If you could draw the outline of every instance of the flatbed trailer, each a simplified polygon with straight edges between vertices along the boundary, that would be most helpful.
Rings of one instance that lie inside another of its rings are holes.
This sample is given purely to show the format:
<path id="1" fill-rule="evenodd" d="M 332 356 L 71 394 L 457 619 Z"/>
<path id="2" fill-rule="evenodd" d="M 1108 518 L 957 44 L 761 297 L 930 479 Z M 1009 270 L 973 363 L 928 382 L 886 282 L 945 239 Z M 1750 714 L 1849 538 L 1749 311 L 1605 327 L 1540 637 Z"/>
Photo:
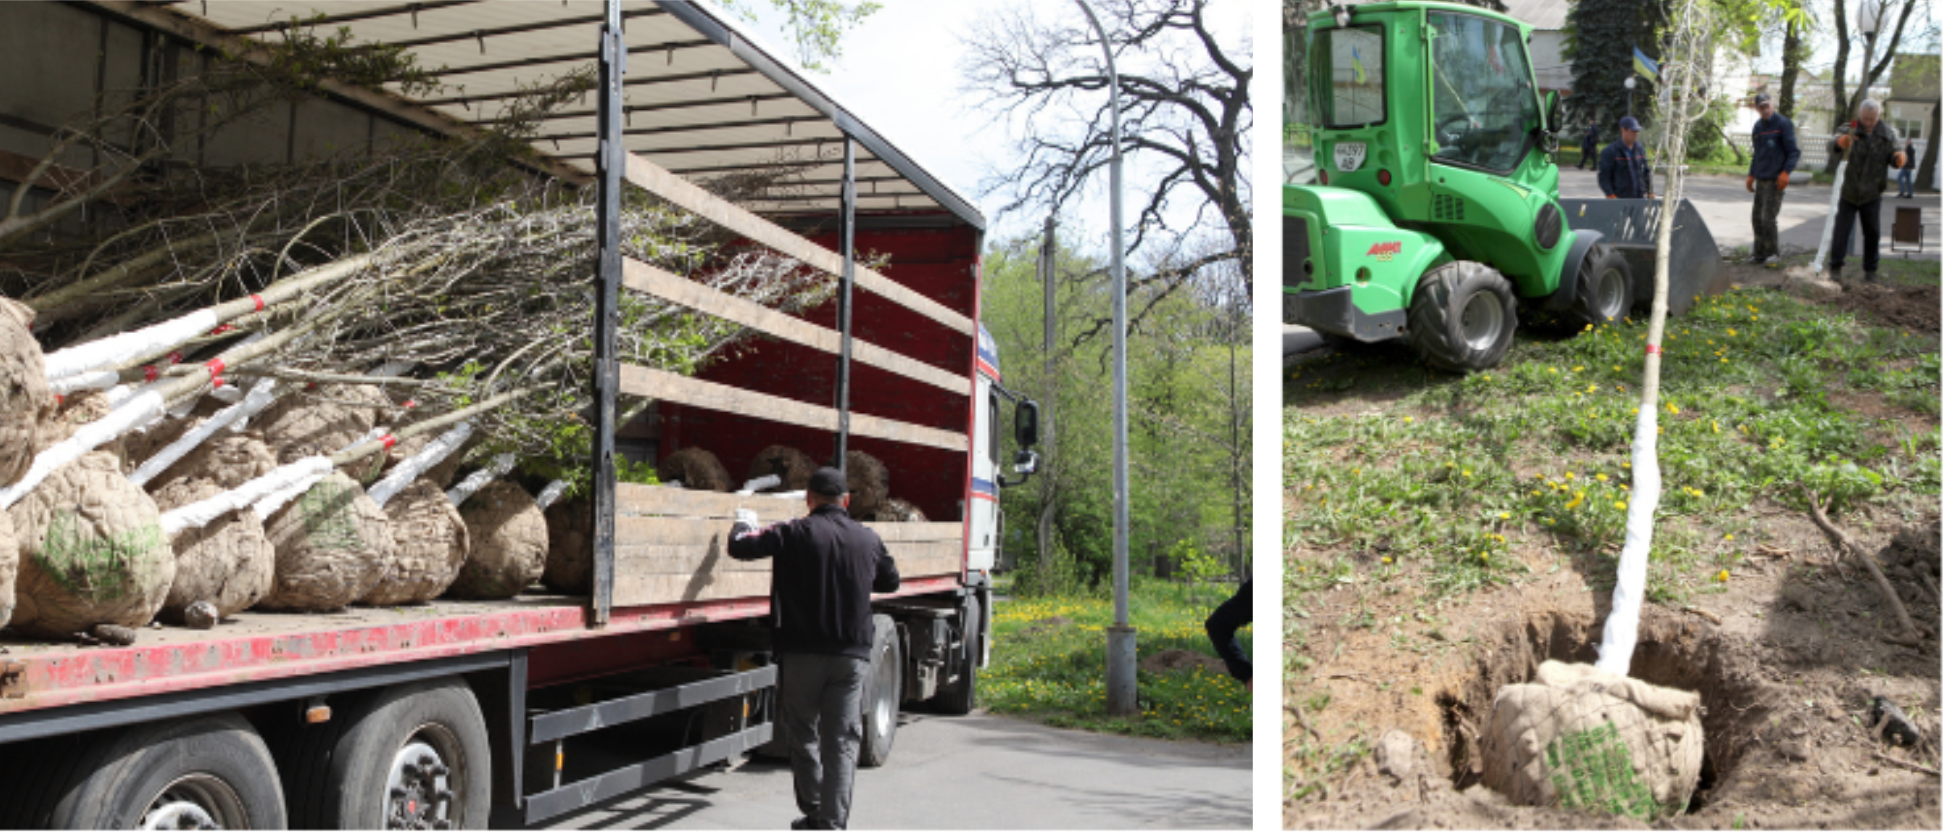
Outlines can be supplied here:
<path id="1" fill-rule="evenodd" d="M 416 37 L 434 64 L 456 42 L 461 52 L 555 50 L 565 33 L 599 34 L 599 112 L 588 119 L 596 140 L 554 139 L 565 151 L 534 164 L 572 181 L 575 141 L 593 152 L 594 176 L 578 181 L 601 189 L 591 593 L 296 614 L 247 611 L 209 630 L 138 629 L 133 645 L 27 643 L 0 633 L 0 826 L 477 828 L 533 824 L 768 746 L 773 750 L 775 676 L 766 623 L 770 611 L 770 565 L 726 558 L 726 536 L 737 510 L 755 511 L 764 522 L 802 516 L 802 500 L 635 485 L 615 481 L 616 402 L 626 396 L 653 400 L 646 440 L 658 454 L 704 446 L 735 472 L 767 445 L 864 450 L 885 461 L 899 494 L 939 522 L 871 523 L 886 541 L 904 585 L 875 599 L 877 639 L 865 699 L 864 765 L 884 765 L 903 705 L 923 702 L 946 714 L 973 707 L 978 669 L 986 660 L 998 529 L 1000 361 L 977 316 L 983 216 L 827 96 L 816 90 L 709 7 L 678 2 L 314 5 L 327 23 L 369 27 L 361 41 Z M 697 166 L 685 175 L 654 161 L 703 154 L 722 162 L 733 144 L 634 147 L 637 137 L 680 131 L 645 126 L 621 98 L 624 85 L 687 84 L 696 107 L 712 107 L 704 88 L 799 104 L 805 114 L 782 128 L 824 151 L 838 191 L 822 203 L 800 194 L 727 203 L 688 179 L 749 161 Z M 764 247 L 829 273 L 841 288 L 825 306 L 792 317 L 709 289 L 618 253 L 620 188 L 642 188 Z M 757 342 L 689 377 L 615 362 L 609 321 L 622 291 L 644 292 L 761 331 Z M 212 2 L 199 13 L 123 1 L 68 4 L 143 33 L 144 50 L 217 46 L 249 54 L 238 6 Z M 328 88 L 333 102 L 433 130 L 467 102 L 435 107 Z M 578 745 L 621 734 L 637 757 L 619 768 L 595 767 Z M 1018 444 L 1035 438 L 1036 407 L 1020 402 Z M 881 273 L 855 264 L 857 250 L 889 257 Z M 627 54 L 666 77 L 624 76 Z M 675 72 L 677 51 L 704 68 Z M 525 82 L 515 74 L 496 82 L 503 89 Z"/>

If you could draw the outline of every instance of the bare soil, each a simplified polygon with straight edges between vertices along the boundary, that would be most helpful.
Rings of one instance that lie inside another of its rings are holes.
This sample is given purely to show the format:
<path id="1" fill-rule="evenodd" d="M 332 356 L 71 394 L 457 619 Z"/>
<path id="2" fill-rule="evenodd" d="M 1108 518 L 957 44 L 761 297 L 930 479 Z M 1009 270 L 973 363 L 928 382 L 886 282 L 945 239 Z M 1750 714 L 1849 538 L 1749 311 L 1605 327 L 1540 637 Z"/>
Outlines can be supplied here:
<path id="1" fill-rule="evenodd" d="M 1920 574 L 1936 582 L 1939 528 L 1936 515 L 1906 523 L 1894 517 L 1850 516 L 1845 529 L 1876 556 L 1926 636 L 1917 648 L 1889 642 L 1898 625 L 1860 563 L 1837 559 L 1831 545 L 1806 517 L 1770 508 L 1758 534 L 1743 542 L 1751 555 L 1717 594 L 1701 595 L 1686 609 L 1647 604 L 1631 675 L 1658 684 L 1701 693 L 1708 750 L 1699 791 L 1686 813 L 1656 823 L 1667 828 L 1940 828 L 1939 778 L 1883 758 L 1936 768 L 1939 754 L 1939 606 Z M 1285 805 L 1284 826 L 1292 828 L 1468 828 L 1559 829 L 1640 827 L 1632 818 L 1516 805 L 1478 784 L 1477 735 L 1499 687 L 1529 680 L 1544 659 L 1590 662 L 1596 657 L 1612 578 L 1582 573 L 1597 562 L 1562 563 L 1533 551 L 1525 555 L 1542 577 L 1463 596 L 1441 596 L 1414 580 L 1361 580 L 1302 596 L 1308 667 L 1293 674 L 1285 692 L 1284 749 L 1306 744 L 1369 749 L 1323 788 Z M 1871 734 L 1871 698 L 1881 694 L 1902 707 L 1925 735 L 1917 748 L 1901 747 Z M 1377 566 L 1359 562 L 1369 579 Z"/>
<path id="2" fill-rule="evenodd" d="M 1140 669 L 1153 673 L 1184 672 L 1191 672 L 1197 668 L 1214 673 L 1227 673 L 1226 668 L 1220 659 L 1190 650 L 1168 649 L 1142 658 L 1139 662 Z"/>
<path id="3" fill-rule="evenodd" d="M 1850 274 L 1842 294 L 1827 298 L 1809 298 L 1814 301 L 1842 311 L 1854 313 L 1862 322 L 1914 332 L 1940 333 L 1940 317 L 1944 310 L 1939 303 L 1944 296 L 1937 284 L 1919 286 L 1863 283 L 1857 280 L 1858 274 Z M 1736 285 L 1762 287 L 1782 287 L 1786 280 L 1786 271 L 1731 263 L 1723 263 L 1732 280 Z"/>

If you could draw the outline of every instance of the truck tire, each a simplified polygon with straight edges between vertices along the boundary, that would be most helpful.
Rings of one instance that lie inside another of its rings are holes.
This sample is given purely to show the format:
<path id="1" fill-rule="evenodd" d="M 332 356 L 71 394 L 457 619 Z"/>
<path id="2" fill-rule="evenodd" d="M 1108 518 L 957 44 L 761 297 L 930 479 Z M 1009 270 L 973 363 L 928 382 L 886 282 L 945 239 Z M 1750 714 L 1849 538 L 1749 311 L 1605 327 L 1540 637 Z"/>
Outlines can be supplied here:
<path id="1" fill-rule="evenodd" d="M 92 734 L 67 760 L 77 764 L 64 786 L 42 796 L 53 801 L 36 809 L 30 823 L 58 829 L 212 828 L 284 828 L 287 824 L 283 796 L 268 747 L 244 718 L 232 713 L 217 713 Z"/>
<path id="2" fill-rule="evenodd" d="M 980 604 L 977 595 L 971 595 L 967 597 L 965 632 L 961 649 L 952 654 L 953 670 L 958 679 L 944 685 L 933 698 L 934 707 L 941 713 L 949 715 L 966 715 L 976 707 L 976 692 L 980 647 L 984 634 L 981 630 Z"/>
<path id="3" fill-rule="evenodd" d="M 1582 325 L 1601 326 L 1619 321 L 1627 316 L 1632 306 L 1632 275 L 1624 256 L 1601 241 L 1592 246 L 1576 275 L 1575 295 L 1571 310 L 1572 319 Z"/>
<path id="4" fill-rule="evenodd" d="M 1516 304 L 1510 284 L 1502 274 L 1481 262 L 1455 261 L 1430 270 L 1420 280 L 1410 304 L 1408 316 L 1408 337 L 1413 347 L 1428 363 L 1441 370 L 1463 373 L 1487 369 L 1498 364 L 1508 352 L 1516 326 Z"/>
<path id="5" fill-rule="evenodd" d="M 370 696 L 339 728 L 324 760 L 304 812 L 292 821 L 304 828 L 353 829 L 413 828 L 412 819 L 425 823 L 421 828 L 486 829 L 491 799 L 491 765 L 486 724 L 476 699 L 463 681 L 446 679 L 390 687 Z"/>
<path id="6" fill-rule="evenodd" d="M 874 615 L 873 619 L 874 633 L 872 653 L 862 700 L 863 735 L 859 753 L 859 765 L 868 768 L 881 767 L 888 761 L 897 732 L 904 674 L 902 649 L 895 622 L 888 615 Z"/>

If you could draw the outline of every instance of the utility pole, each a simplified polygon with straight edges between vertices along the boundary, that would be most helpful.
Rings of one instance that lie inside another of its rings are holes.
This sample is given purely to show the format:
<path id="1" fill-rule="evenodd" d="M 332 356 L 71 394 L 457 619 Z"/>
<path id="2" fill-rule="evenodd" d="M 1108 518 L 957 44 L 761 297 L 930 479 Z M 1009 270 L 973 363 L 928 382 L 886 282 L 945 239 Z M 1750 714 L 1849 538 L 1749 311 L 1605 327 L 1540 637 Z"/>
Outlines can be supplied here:
<path id="1" fill-rule="evenodd" d="M 1055 420 L 1058 411 L 1056 346 L 1057 334 L 1055 269 L 1056 257 L 1055 218 L 1050 215 L 1045 221 L 1042 247 L 1039 259 L 1039 273 L 1044 289 L 1043 323 L 1044 399 L 1042 418 L 1047 467 L 1041 478 L 1041 506 L 1036 533 L 1040 566 L 1043 570 L 1057 552 L 1053 537 L 1053 524 L 1057 492 L 1054 461 L 1058 459 Z"/>
<path id="2" fill-rule="evenodd" d="M 1086 0 L 1076 0 L 1101 42 L 1109 75 L 1112 147 L 1109 168 L 1109 189 L 1112 244 L 1111 277 L 1113 288 L 1114 346 L 1114 486 L 1115 520 L 1113 566 L 1116 623 L 1108 629 L 1106 710 L 1111 715 L 1132 715 L 1138 712 L 1135 669 L 1136 632 L 1128 623 L 1128 564 L 1129 498 L 1127 451 L 1126 289 L 1123 256 L 1121 123 L 1118 78 L 1111 44 Z"/>

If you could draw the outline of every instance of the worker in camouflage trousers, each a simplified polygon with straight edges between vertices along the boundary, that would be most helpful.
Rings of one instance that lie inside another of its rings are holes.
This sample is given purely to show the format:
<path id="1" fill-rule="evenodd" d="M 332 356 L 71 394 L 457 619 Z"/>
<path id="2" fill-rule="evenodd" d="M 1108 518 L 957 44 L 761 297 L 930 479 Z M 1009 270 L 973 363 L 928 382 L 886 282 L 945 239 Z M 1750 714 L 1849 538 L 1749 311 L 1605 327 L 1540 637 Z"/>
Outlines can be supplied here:
<path id="1" fill-rule="evenodd" d="M 1840 127 L 1830 144 L 1830 153 L 1847 153 L 1847 166 L 1840 189 L 1829 257 L 1828 274 L 1831 280 L 1840 281 L 1853 224 L 1860 224 L 1863 236 L 1862 255 L 1865 282 L 1875 282 L 1879 259 L 1881 199 L 1888 186 L 1889 173 L 1906 163 L 1901 142 L 1895 130 L 1881 119 L 1881 105 L 1873 99 L 1865 99 L 1860 103 L 1855 121 Z"/>
<path id="2" fill-rule="evenodd" d="M 1752 158 L 1746 186 L 1755 196 L 1752 217 L 1755 241 L 1749 265 L 1761 265 L 1780 255 L 1778 240 L 1778 215 L 1789 178 L 1801 158 L 1794 127 L 1790 119 L 1776 111 L 1768 94 L 1762 93 L 1755 96 L 1755 106 L 1761 117 L 1752 129 Z"/>

